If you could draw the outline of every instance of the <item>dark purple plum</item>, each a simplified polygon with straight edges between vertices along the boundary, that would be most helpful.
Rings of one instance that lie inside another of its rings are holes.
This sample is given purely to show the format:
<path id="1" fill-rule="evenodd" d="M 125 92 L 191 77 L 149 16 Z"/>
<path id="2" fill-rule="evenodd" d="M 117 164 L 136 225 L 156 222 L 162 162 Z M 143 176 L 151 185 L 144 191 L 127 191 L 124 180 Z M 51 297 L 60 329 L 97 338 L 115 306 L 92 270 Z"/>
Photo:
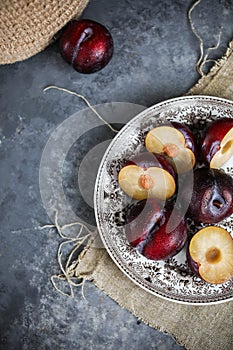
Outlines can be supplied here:
<path id="1" fill-rule="evenodd" d="M 208 223 L 210 224 L 219 222 L 229 216 L 233 213 L 233 180 L 231 176 L 227 174 L 222 170 L 205 168 L 199 168 L 194 171 L 193 188 L 190 185 L 189 179 L 187 178 L 181 190 L 182 192 L 181 196 L 183 204 L 188 208 L 188 216 L 198 222 Z"/>
<path id="2" fill-rule="evenodd" d="M 106 66 L 111 59 L 113 54 L 113 40 L 111 35 L 107 28 L 102 25 L 101 24 L 91 20 L 84 19 L 82 20 L 70 22 L 64 30 L 60 38 L 59 45 L 60 51 L 63 58 L 72 65 L 74 69 L 81 73 L 89 74 L 98 71 Z"/>
<path id="3" fill-rule="evenodd" d="M 125 228 L 126 236 L 131 246 L 135 247 L 139 247 L 141 243 L 145 241 L 154 226 L 158 224 L 163 218 L 163 211 L 164 203 L 160 201 L 153 199 L 149 199 L 147 200 L 143 200 L 138 202 L 131 207 L 128 211 L 126 215 L 126 224 Z"/>
<path id="4" fill-rule="evenodd" d="M 186 221 L 182 213 L 178 209 L 168 206 L 165 211 L 165 219 L 163 223 L 158 227 L 155 226 L 152 231 L 149 239 L 143 247 L 142 254 L 149 259 L 156 260 L 165 260 L 170 258 L 174 256 L 179 253 L 184 246 L 187 240 L 187 226 Z"/>

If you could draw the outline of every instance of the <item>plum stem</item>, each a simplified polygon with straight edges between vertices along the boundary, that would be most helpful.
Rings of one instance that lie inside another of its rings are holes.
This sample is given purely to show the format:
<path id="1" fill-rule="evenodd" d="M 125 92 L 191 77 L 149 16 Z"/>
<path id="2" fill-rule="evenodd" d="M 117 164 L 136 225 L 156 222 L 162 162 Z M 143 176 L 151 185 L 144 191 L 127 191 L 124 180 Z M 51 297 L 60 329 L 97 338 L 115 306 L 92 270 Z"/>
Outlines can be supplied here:
<path id="1" fill-rule="evenodd" d="M 213 205 L 219 209 L 223 206 L 223 203 L 219 202 L 221 201 L 215 200 L 213 201 Z"/>

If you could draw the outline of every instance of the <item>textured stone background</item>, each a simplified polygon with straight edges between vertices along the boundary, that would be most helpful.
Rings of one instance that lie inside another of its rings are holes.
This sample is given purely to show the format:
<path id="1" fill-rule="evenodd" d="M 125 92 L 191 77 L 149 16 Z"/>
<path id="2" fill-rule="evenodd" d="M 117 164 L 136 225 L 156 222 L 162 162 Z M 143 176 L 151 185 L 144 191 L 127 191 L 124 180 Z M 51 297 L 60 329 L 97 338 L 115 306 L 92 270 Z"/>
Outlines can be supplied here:
<path id="1" fill-rule="evenodd" d="M 43 93 L 41 89 L 50 84 L 54 84 L 78 91 L 88 98 L 93 105 L 112 101 L 129 102 L 149 106 L 165 99 L 184 94 L 199 78 L 195 70 L 195 65 L 199 52 L 198 42 L 191 31 L 187 18 L 187 10 L 194 1 L 186 0 L 181 1 L 167 0 L 162 1 L 150 0 L 145 1 L 133 0 L 91 0 L 83 16 L 100 22 L 109 28 L 114 38 L 115 48 L 113 59 L 105 69 L 92 75 L 82 75 L 74 71 L 60 56 L 56 42 L 39 54 L 23 62 L 0 67 L 0 229 L 0 349 L 34 350 L 57 349 L 92 349 L 97 350 L 140 349 L 177 350 L 182 348 L 170 336 L 146 326 L 114 302 L 90 283 L 86 283 L 85 290 L 86 300 L 82 299 L 81 290 L 77 287 L 74 299 L 66 299 L 53 289 L 50 282 L 50 275 L 57 272 L 56 251 L 60 240 L 54 229 L 41 231 L 35 227 L 50 222 L 41 201 L 39 186 L 39 169 L 42 152 L 50 135 L 60 123 L 77 111 L 81 110 L 86 106 L 77 98 L 55 91 Z M 216 44 L 220 25 L 224 26 L 220 47 L 212 54 L 214 59 L 222 56 L 233 33 L 232 21 L 233 9 L 233 0 L 204 0 L 192 16 L 199 27 L 207 48 Z M 80 149 L 80 155 L 85 153 L 86 145 L 94 135 L 87 136 Z M 83 206 L 83 214 L 93 218 L 93 209 Z M 69 192 L 73 194 L 74 188 Z"/>

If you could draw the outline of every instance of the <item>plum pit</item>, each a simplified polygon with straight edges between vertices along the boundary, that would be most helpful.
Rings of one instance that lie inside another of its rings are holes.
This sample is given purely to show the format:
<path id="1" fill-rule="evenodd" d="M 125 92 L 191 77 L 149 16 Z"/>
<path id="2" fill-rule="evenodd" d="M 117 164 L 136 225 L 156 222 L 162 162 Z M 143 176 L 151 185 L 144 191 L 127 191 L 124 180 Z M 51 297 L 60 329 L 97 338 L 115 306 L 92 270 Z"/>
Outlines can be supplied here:
<path id="1" fill-rule="evenodd" d="M 168 156 L 173 158 L 177 156 L 178 156 L 179 152 L 179 147 L 177 145 L 170 143 L 166 144 L 163 148 L 163 152 L 168 155 Z"/>
<path id="2" fill-rule="evenodd" d="M 155 181 L 151 175 L 147 174 L 142 174 L 139 178 L 138 182 L 139 186 L 143 188 L 144 189 L 148 190 L 152 189 L 155 185 Z"/>
<path id="3" fill-rule="evenodd" d="M 221 255 L 222 255 L 220 250 L 219 249 L 215 247 L 213 247 L 209 248 L 206 252 L 205 257 L 206 255 L 206 261 L 211 264 L 213 264 L 218 263 L 221 259 Z"/>

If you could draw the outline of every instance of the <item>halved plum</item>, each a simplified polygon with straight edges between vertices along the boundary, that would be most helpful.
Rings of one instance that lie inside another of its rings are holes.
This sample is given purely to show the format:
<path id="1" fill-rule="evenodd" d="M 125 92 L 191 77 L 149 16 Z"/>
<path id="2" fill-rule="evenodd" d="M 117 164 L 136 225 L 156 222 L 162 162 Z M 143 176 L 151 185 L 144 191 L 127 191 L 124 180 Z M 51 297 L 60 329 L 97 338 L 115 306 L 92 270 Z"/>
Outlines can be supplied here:
<path id="1" fill-rule="evenodd" d="M 118 179 L 120 187 L 126 194 L 135 199 L 140 200 L 148 198 L 157 198 L 162 200 L 166 200 L 174 195 L 176 189 L 175 174 L 174 170 L 169 161 L 163 155 L 144 152 L 127 161 L 124 167 L 120 171 L 118 175 Z"/>
<path id="2" fill-rule="evenodd" d="M 214 168 L 218 169 L 224 165 L 233 155 L 233 118 L 222 118 L 216 120 L 209 124 L 206 130 L 203 138 L 200 145 L 203 157 L 203 158 L 211 168 Z"/>
<path id="3" fill-rule="evenodd" d="M 193 134 L 189 128 L 181 123 L 177 122 L 171 122 L 168 126 L 167 124 L 158 126 L 149 131 L 146 137 L 145 142 L 146 147 L 149 152 L 159 153 L 163 153 L 167 155 L 173 162 L 177 173 L 183 173 L 188 171 L 192 169 L 196 163 L 196 145 Z"/>
<path id="4" fill-rule="evenodd" d="M 233 240 L 229 232 L 221 227 L 215 226 L 208 226 L 198 231 L 192 238 L 189 245 L 189 251 L 190 259 L 187 260 L 191 268 L 194 273 L 198 271 L 197 275 L 207 282 L 217 284 L 223 283 L 229 280 L 233 277 Z"/>

